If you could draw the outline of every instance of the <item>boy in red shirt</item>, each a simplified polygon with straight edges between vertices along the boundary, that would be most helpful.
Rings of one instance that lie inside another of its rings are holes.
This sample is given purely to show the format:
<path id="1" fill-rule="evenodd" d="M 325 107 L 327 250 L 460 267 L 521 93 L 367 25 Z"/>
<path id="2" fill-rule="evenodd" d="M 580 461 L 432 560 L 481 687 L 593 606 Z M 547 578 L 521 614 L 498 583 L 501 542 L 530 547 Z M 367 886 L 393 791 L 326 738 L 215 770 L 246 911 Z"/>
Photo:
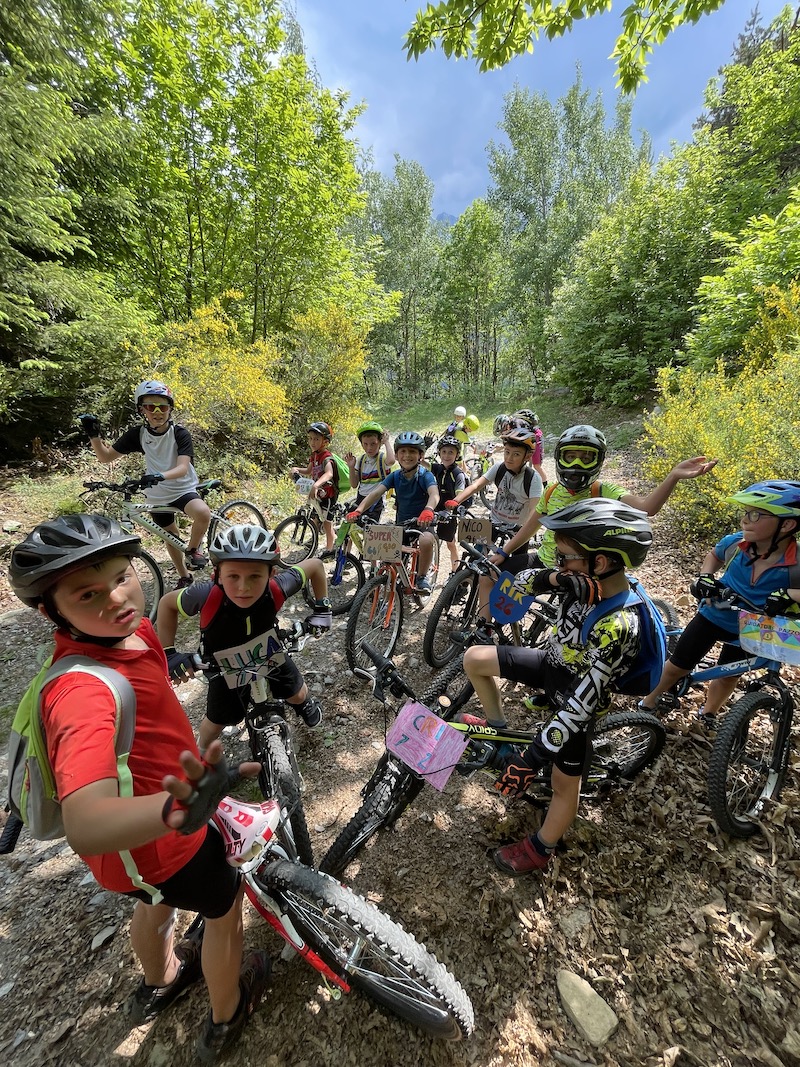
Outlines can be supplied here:
<path id="1" fill-rule="evenodd" d="M 308 444 L 312 451 L 306 468 L 293 467 L 291 473 L 293 478 L 304 477 L 311 477 L 314 483 L 309 491 L 309 500 L 317 500 L 323 515 L 323 528 L 326 540 L 326 551 L 333 551 L 335 544 L 335 537 L 331 517 L 334 505 L 338 496 L 338 483 L 332 454 L 328 447 L 333 435 L 331 427 L 325 422 L 317 421 L 310 424 L 308 428 Z"/>
<path id="2" fill-rule="evenodd" d="M 188 720 L 169 683 L 165 656 L 151 623 L 144 616 L 144 596 L 130 561 L 140 551 L 140 539 L 102 515 L 68 515 L 37 526 L 13 551 L 8 572 L 13 589 L 24 603 L 37 609 L 57 626 L 53 660 L 78 653 L 114 668 L 132 684 L 136 699 L 136 725 L 124 776 L 119 772 L 115 743 L 117 710 L 114 696 L 104 682 L 85 671 L 68 672 L 43 689 L 42 718 L 68 843 L 78 853 L 104 888 L 136 899 L 130 930 L 131 943 L 145 973 L 129 1005 L 137 1024 L 157 1016 L 204 974 L 212 1008 L 197 1047 L 199 1058 L 210 1062 L 236 1040 L 262 997 L 270 971 L 269 956 L 259 951 L 250 953 L 241 969 L 243 884 L 239 872 L 226 862 L 222 838 L 208 822 L 230 782 L 220 742 L 212 743 L 201 761 Z M 172 945 L 176 908 L 201 914 L 205 920 L 203 937 Z M 243 763 L 238 771 L 250 777 L 258 773 L 258 763 Z"/>

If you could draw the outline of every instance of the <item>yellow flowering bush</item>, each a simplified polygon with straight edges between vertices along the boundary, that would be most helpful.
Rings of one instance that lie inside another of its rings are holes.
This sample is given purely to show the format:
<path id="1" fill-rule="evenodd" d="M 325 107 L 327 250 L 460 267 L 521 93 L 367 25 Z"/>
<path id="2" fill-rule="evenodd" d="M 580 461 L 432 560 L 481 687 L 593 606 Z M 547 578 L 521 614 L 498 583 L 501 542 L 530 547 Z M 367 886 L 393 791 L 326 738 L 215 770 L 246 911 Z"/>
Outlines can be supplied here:
<path id="1" fill-rule="evenodd" d="M 750 350 L 750 359 L 736 377 L 727 377 L 721 362 L 712 370 L 703 371 L 692 368 L 663 368 L 659 375 L 659 405 L 645 420 L 645 441 L 650 450 L 645 465 L 650 476 L 660 481 L 678 459 L 700 454 L 720 460 L 717 466 L 708 476 L 680 483 L 671 500 L 681 524 L 688 533 L 721 534 L 732 522 L 736 511 L 723 502 L 723 498 L 757 481 L 771 479 L 800 479 L 800 459 L 796 446 L 796 416 L 800 408 L 800 345 L 766 360 L 761 349 Z"/>

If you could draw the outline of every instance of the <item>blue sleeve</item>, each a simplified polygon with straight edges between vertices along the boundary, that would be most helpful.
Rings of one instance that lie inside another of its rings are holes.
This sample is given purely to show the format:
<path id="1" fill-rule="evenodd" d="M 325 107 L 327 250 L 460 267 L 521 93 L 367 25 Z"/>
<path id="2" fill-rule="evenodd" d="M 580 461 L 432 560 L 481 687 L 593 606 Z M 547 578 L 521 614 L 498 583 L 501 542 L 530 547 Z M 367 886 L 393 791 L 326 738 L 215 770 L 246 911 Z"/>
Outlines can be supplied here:
<path id="1" fill-rule="evenodd" d="M 422 476 L 420 480 L 426 490 L 437 484 L 436 479 L 430 471 L 422 470 Z"/>
<path id="2" fill-rule="evenodd" d="M 395 477 L 400 472 L 394 471 L 388 474 L 382 481 L 381 484 L 385 486 L 388 489 L 395 489 Z"/>
<path id="3" fill-rule="evenodd" d="M 738 545 L 742 540 L 742 534 L 738 532 L 736 533 L 727 535 L 720 540 L 713 548 L 714 555 L 722 562 L 725 562 L 726 553 L 732 545 Z"/>

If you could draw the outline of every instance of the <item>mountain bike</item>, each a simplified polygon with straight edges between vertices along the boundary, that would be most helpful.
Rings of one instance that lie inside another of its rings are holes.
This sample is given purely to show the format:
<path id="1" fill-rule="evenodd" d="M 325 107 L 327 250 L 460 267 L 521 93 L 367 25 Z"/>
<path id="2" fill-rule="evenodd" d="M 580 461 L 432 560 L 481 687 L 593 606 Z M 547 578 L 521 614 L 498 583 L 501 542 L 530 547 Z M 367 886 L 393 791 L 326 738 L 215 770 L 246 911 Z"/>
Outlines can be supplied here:
<path id="1" fill-rule="evenodd" d="M 764 616 L 754 612 L 749 615 L 751 638 L 746 638 L 744 628 L 739 639 L 756 657 L 750 660 L 748 671 L 761 670 L 761 675 L 748 680 L 745 694 L 726 711 L 713 742 L 708 771 L 708 796 L 713 816 L 720 829 L 732 836 L 746 839 L 759 831 L 759 820 L 766 811 L 768 804 L 779 797 L 787 772 L 791 750 L 791 734 L 795 705 L 791 690 L 780 676 L 782 661 L 800 663 L 800 621 L 795 618 Z M 771 659 L 757 654 L 760 649 L 781 658 Z M 781 644 L 781 635 L 787 635 L 793 649 Z M 746 627 L 745 616 L 740 615 L 740 623 Z M 760 636 L 751 635 L 754 628 L 758 629 Z"/>
<path id="2" fill-rule="evenodd" d="M 394 920 L 335 879 L 302 863 L 283 830 L 290 818 L 280 793 L 259 804 L 246 804 L 226 796 L 212 820 L 223 838 L 229 862 L 242 870 L 246 895 L 256 911 L 303 960 L 318 971 L 335 997 L 356 989 L 401 1018 L 441 1039 L 456 1040 L 473 1032 L 475 1015 L 469 998 L 460 983 L 426 948 Z M 194 933 L 204 924 L 200 917 L 189 927 Z"/>
<path id="3" fill-rule="evenodd" d="M 482 444 L 470 441 L 476 454 L 465 460 L 465 469 L 471 483 L 486 473 L 486 471 L 494 464 L 494 456 L 495 442 L 490 440 Z M 496 485 L 487 482 L 479 491 L 477 495 L 485 507 L 491 511 L 496 494 Z"/>
<path id="4" fill-rule="evenodd" d="M 429 614 L 423 641 L 423 655 L 426 662 L 434 668 L 441 668 L 463 652 L 465 636 L 474 624 L 477 615 L 480 599 L 479 585 L 481 577 L 497 577 L 502 571 L 488 560 L 489 546 L 460 542 L 463 558 L 443 587 Z M 544 629 L 544 623 L 532 615 L 525 628 L 517 624 L 500 627 L 504 640 L 518 644 L 534 644 Z M 501 545 L 516 532 L 517 528 L 506 523 L 495 527 L 496 542 Z"/>
<path id="5" fill-rule="evenodd" d="M 213 663 L 200 663 L 197 656 L 197 669 L 204 671 L 208 678 L 215 674 L 228 674 L 238 687 L 249 681 L 249 695 L 244 715 L 244 723 L 252 756 L 263 767 L 257 780 L 264 799 L 278 798 L 287 820 L 281 822 L 277 831 L 282 841 L 303 864 L 314 865 L 313 850 L 301 797 L 301 779 L 296 756 L 292 729 L 286 718 L 291 705 L 283 699 L 275 698 L 271 691 L 269 676 L 269 658 L 252 665 L 237 665 L 235 669 L 226 670 Z M 276 628 L 275 635 L 281 647 L 273 649 L 272 656 L 290 656 L 301 651 L 310 637 L 304 622 L 298 621 L 289 629 Z"/>
<path id="6" fill-rule="evenodd" d="M 185 552 L 188 546 L 187 542 L 160 526 L 152 517 L 153 512 L 169 518 L 170 525 L 176 517 L 183 517 L 183 512 L 173 507 L 134 501 L 133 497 L 144 490 L 142 483 L 149 484 L 146 478 L 127 479 L 120 483 L 92 480 L 82 482 L 85 490 L 80 497 L 89 501 L 91 508 L 115 519 L 131 532 L 135 526 L 145 530 L 164 543 Z M 218 532 L 235 524 L 248 524 L 266 527 L 264 516 L 254 503 L 244 500 L 234 500 L 212 509 L 207 541 L 210 545 Z M 147 616 L 154 621 L 156 617 L 158 602 L 164 591 L 164 578 L 159 564 L 149 552 L 143 551 L 132 563 L 145 593 L 145 608 Z M 195 489 L 204 501 L 209 494 L 222 488 L 222 481 L 214 479 L 199 483 Z"/>
<path id="7" fill-rule="evenodd" d="M 403 626 L 405 598 L 410 596 L 419 605 L 428 599 L 435 586 L 439 568 L 439 541 L 435 537 L 431 567 L 428 572 L 431 590 L 422 590 L 417 587 L 419 550 L 416 543 L 402 548 L 403 559 L 398 562 L 380 562 L 374 576 L 367 581 L 354 599 L 348 617 L 345 634 L 345 650 L 350 669 L 366 675 L 370 674 L 371 660 L 361 652 L 361 644 L 366 640 L 385 654 L 390 656 L 395 647 Z M 416 525 L 419 519 L 410 519 L 401 526 L 417 539 L 423 531 Z M 450 512 L 436 513 L 434 521 L 450 517 Z"/>
<path id="8" fill-rule="evenodd" d="M 372 775 L 361 791 L 362 803 L 325 854 L 319 868 L 339 877 L 364 846 L 379 830 L 393 826 L 422 790 L 428 774 L 442 772 L 440 767 L 434 772 L 406 762 L 398 755 L 387 749 L 380 759 Z M 596 723 L 592 736 L 593 756 L 581 784 L 581 796 L 604 795 L 610 788 L 628 783 L 658 758 L 665 744 L 666 730 L 656 716 L 642 712 L 626 712 L 606 715 Z M 537 732 L 462 723 L 454 720 L 455 712 L 447 701 L 440 703 L 436 714 L 466 739 L 466 746 L 452 767 L 445 768 L 465 778 L 484 771 L 494 781 L 502 771 L 509 756 L 534 740 Z M 417 700 L 411 688 L 398 672 L 391 660 L 366 644 L 364 650 L 374 664 L 373 696 L 386 707 L 386 688 L 397 699 Z M 524 796 L 535 803 L 544 804 L 550 794 L 550 765 L 540 770 Z M 428 707 L 430 698 L 442 683 L 435 681 L 430 690 L 419 698 L 418 703 Z M 458 665 L 451 664 L 443 674 Z"/>

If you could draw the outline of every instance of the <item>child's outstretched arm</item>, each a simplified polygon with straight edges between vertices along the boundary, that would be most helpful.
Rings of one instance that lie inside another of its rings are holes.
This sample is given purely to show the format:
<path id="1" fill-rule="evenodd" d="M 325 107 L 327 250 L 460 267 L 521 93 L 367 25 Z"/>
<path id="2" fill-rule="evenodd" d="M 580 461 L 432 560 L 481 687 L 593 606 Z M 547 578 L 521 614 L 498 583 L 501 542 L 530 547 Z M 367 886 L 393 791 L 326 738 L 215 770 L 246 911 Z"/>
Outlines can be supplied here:
<path id="1" fill-rule="evenodd" d="M 698 456 L 683 461 L 675 465 L 663 482 L 648 494 L 644 496 L 629 494 L 624 495 L 621 499 L 623 503 L 643 511 L 653 517 L 664 505 L 680 481 L 702 476 L 711 471 L 718 461 L 715 459 L 709 460 L 704 456 Z"/>
<path id="2" fill-rule="evenodd" d="M 310 583 L 316 600 L 321 600 L 327 597 L 328 593 L 328 588 L 327 577 L 323 563 L 319 558 L 309 558 L 296 565 L 299 570 L 303 572 L 307 579 Z"/>
<path id="3" fill-rule="evenodd" d="M 381 439 L 382 445 L 384 449 L 387 468 L 391 468 L 396 461 L 396 458 L 392 442 L 388 431 L 384 430 Z"/>
<path id="4" fill-rule="evenodd" d="M 349 514 L 354 514 L 358 516 L 363 514 L 384 495 L 387 490 L 386 486 L 380 484 L 361 500 L 357 508 Z"/>
<path id="5" fill-rule="evenodd" d="M 179 619 L 178 604 L 179 591 L 170 591 L 163 596 L 159 602 L 156 625 L 157 632 L 163 647 L 174 646 Z"/>
<path id="6" fill-rule="evenodd" d="M 359 484 L 359 474 L 357 468 L 357 461 L 355 455 L 349 450 L 343 457 L 348 465 L 349 471 L 349 481 L 351 489 L 356 489 Z"/>
<path id="7" fill-rule="evenodd" d="M 477 480 L 472 483 L 454 497 L 455 504 L 458 505 L 462 504 L 486 485 L 489 484 L 485 476 L 480 476 Z"/>

